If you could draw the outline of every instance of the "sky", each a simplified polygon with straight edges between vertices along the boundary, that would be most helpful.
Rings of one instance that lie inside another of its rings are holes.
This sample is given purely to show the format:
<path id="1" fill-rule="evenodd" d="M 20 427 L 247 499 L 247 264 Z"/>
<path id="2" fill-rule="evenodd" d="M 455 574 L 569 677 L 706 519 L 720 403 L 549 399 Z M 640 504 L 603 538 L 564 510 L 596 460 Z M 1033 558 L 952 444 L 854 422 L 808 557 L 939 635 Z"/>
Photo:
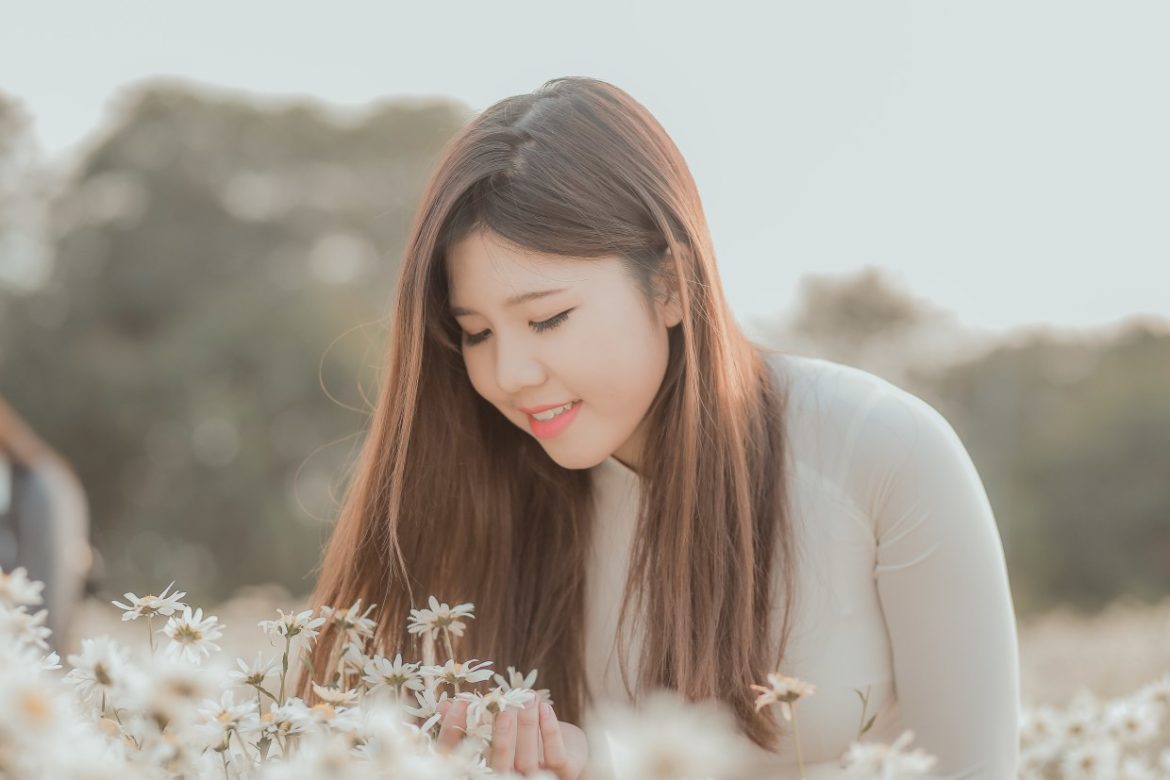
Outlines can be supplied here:
<path id="1" fill-rule="evenodd" d="M 723 288 L 740 322 L 772 320 L 791 310 L 805 276 L 849 275 L 871 266 L 887 272 L 893 283 L 977 329 L 1093 328 L 1143 314 L 1170 320 L 1170 4 L 1158 2 L 842 2 L 798 3 L 722 2 L 461 2 L 401 4 L 336 0 L 326 5 L 210 0 L 184 5 L 128 0 L 116 3 L 0 0 L 0 90 L 24 103 L 44 153 L 62 161 L 77 156 L 105 125 L 120 89 L 152 76 L 176 77 L 208 90 L 244 93 L 272 103 L 310 98 L 346 113 L 393 96 L 450 96 L 477 110 L 559 75 L 588 75 L 611 81 L 648 107 L 679 146 L 697 182 L 714 240 Z"/>

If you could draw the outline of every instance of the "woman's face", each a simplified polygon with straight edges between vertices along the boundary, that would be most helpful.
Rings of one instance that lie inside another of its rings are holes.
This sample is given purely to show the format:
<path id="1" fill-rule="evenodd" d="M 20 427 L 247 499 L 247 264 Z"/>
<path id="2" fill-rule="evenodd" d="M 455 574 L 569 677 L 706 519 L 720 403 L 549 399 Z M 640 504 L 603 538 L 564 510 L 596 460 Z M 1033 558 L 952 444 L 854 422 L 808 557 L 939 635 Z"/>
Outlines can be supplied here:
<path id="1" fill-rule="evenodd" d="M 569 469 L 590 468 L 611 455 L 639 472 L 645 437 L 642 422 L 662 382 L 668 362 L 668 328 L 682 320 L 675 295 L 668 303 L 656 302 L 654 316 L 648 312 L 642 294 L 617 257 L 577 259 L 519 251 L 502 243 L 492 233 L 476 232 L 450 248 L 447 259 L 451 312 L 461 327 L 464 363 L 474 389 L 514 424 L 537 439 L 555 462 Z M 524 410 L 575 402 L 566 414 L 541 423 Z"/>

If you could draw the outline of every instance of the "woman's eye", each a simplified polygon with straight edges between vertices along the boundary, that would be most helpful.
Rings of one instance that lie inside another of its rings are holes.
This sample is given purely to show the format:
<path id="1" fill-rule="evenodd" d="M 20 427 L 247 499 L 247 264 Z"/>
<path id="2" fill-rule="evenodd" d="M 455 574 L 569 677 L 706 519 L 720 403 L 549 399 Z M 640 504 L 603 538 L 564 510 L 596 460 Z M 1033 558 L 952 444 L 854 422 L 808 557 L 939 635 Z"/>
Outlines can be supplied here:
<path id="1" fill-rule="evenodd" d="M 546 320 L 530 324 L 534 331 L 541 333 L 555 328 L 564 322 L 567 318 L 572 309 L 559 313 L 553 317 Z M 463 340 L 466 345 L 473 346 L 485 341 L 490 331 L 486 330 L 476 334 L 463 333 Z"/>

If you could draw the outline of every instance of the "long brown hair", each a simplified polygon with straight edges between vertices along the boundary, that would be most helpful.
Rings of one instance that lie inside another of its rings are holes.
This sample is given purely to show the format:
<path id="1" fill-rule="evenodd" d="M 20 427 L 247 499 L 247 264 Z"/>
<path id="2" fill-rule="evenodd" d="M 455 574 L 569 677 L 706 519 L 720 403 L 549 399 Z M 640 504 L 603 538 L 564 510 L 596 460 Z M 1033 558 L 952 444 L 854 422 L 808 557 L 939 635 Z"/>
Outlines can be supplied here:
<path id="1" fill-rule="evenodd" d="M 691 701 L 717 697 L 729 705 L 746 735 L 763 748 L 775 749 L 781 730 L 769 707 L 757 714 L 750 686 L 778 669 L 790 634 L 793 545 L 787 510 L 785 391 L 768 365 L 766 351 L 743 336 L 724 299 L 700 196 L 682 155 L 650 112 L 621 89 L 599 79 L 567 77 L 550 80 L 533 92 L 503 99 L 483 111 L 446 145 L 415 215 L 396 287 L 379 395 L 319 573 L 311 605 L 378 604 L 377 648 L 419 654 L 406 628 L 410 609 L 424 607 L 430 593 L 449 603 L 475 602 L 477 619 L 461 642 L 458 659 L 492 659 L 498 667 L 539 668 L 539 685 L 550 689 L 561 719 L 580 724 L 586 704 L 583 639 L 585 563 L 593 504 L 590 470 L 566 470 L 474 390 L 464 367 L 458 326 L 448 313 L 445 251 L 475 229 L 485 229 L 519 247 L 576 259 L 618 255 L 650 303 L 662 283 L 679 297 L 684 319 L 670 330 L 667 374 L 649 410 L 638 527 L 622 604 L 622 636 L 633 598 L 645 621 L 637 692 L 672 687 Z M 773 562 L 778 551 L 787 596 L 776 655 L 772 620 Z M 310 660 L 318 671 L 329 657 L 340 633 L 330 626 L 320 636 Z M 311 700 L 309 671 L 302 671 L 297 691 Z"/>

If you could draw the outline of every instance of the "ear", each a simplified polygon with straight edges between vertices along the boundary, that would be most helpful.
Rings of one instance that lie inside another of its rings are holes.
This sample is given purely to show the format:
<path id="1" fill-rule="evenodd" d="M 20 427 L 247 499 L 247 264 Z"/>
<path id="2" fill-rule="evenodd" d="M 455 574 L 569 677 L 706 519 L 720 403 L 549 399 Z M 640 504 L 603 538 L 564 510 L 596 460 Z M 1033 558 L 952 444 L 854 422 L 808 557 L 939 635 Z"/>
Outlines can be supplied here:
<path id="1" fill-rule="evenodd" d="M 669 281 L 670 277 L 659 276 L 656 281 L 656 287 L 658 294 L 656 298 L 656 309 L 659 317 L 667 328 L 673 327 L 681 322 L 682 316 L 682 310 L 676 286 Z"/>

